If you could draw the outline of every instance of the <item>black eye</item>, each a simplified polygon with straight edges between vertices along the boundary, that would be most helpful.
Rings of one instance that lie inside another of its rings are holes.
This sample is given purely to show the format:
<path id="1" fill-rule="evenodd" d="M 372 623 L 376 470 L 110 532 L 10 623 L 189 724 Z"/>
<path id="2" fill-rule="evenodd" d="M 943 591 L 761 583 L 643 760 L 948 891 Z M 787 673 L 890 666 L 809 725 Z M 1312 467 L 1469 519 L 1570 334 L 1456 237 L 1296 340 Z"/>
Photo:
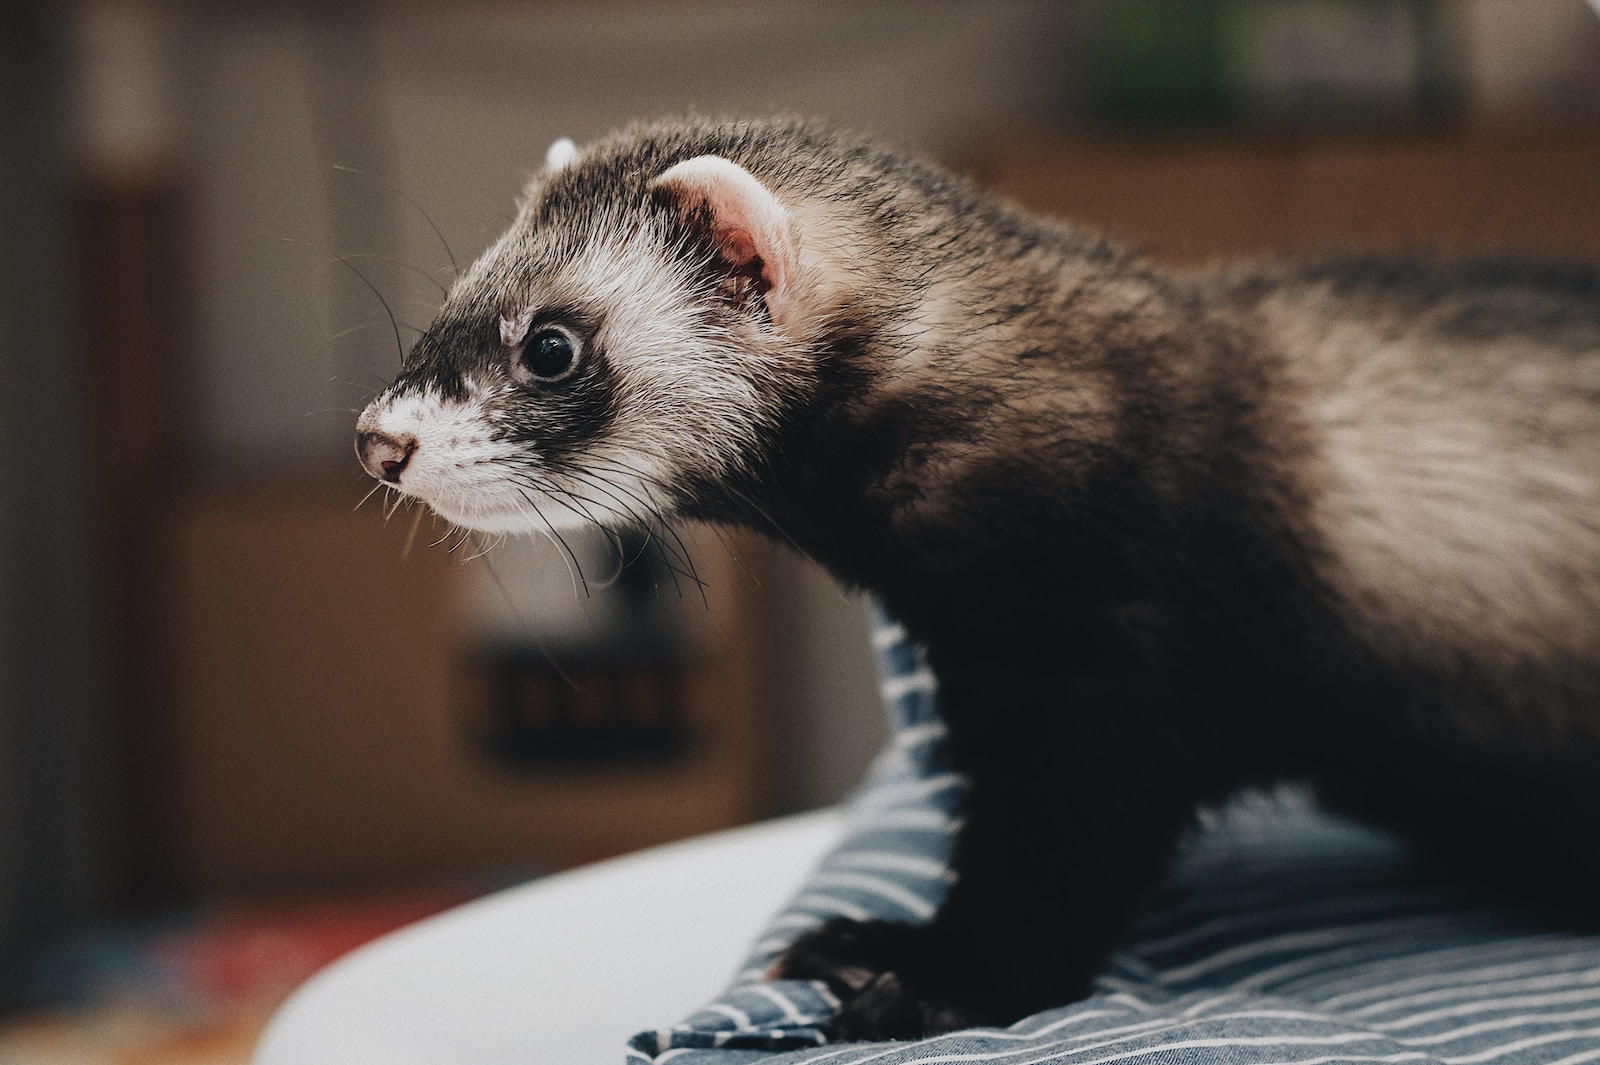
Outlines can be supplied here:
<path id="1" fill-rule="evenodd" d="M 555 327 L 543 327 L 532 333 L 527 339 L 521 358 L 522 366 L 536 379 L 550 381 L 562 378 L 575 364 L 578 356 L 579 340 L 565 330 Z"/>

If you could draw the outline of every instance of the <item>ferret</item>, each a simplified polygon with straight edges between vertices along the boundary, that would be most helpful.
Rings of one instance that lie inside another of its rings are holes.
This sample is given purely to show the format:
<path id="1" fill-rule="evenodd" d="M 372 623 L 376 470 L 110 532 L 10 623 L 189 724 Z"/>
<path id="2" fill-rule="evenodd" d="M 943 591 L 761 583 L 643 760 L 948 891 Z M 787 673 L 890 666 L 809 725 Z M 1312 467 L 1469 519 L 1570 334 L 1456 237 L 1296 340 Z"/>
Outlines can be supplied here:
<path id="1" fill-rule="evenodd" d="M 391 385 L 359 417 L 356 448 L 367 472 L 463 528 L 499 533 L 648 525 L 678 518 L 751 527 L 803 551 L 847 584 L 870 590 L 924 648 L 937 679 L 951 763 L 968 779 L 947 899 L 926 925 L 836 919 L 804 935 L 776 964 L 778 976 L 823 980 L 841 1000 L 835 1038 L 896 1038 L 1015 1019 L 1083 997 L 1200 808 L 1250 786 L 1307 781 L 1327 805 L 1403 834 L 1423 850 L 1548 903 L 1584 906 L 1600 879 L 1600 270 L 1487 259 L 1449 263 L 1350 256 L 1166 272 L 1096 236 L 1021 212 L 924 163 L 807 122 L 689 120 L 636 126 L 580 149 L 560 141 L 528 188 L 512 227 L 460 277 Z"/>

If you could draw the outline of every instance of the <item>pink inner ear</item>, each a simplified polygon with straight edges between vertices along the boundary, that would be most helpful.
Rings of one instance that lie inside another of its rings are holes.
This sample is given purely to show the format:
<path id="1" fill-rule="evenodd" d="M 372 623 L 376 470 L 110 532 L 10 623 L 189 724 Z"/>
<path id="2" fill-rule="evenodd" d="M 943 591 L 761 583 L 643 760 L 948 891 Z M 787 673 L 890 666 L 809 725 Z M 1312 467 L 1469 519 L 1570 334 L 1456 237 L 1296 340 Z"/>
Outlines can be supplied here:
<path id="1" fill-rule="evenodd" d="M 767 307 L 774 324 L 781 324 L 791 312 L 787 282 L 793 253 L 787 233 L 787 213 L 772 193 L 746 170 L 731 161 L 715 156 L 703 156 L 672 166 L 657 179 L 654 186 L 672 191 L 685 211 L 704 204 L 711 216 L 712 234 L 719 253 L 732 267 L 739 268 L 759 260 Z"/>
<path id="2" fill-rule="evenodd" d="M 734 266 L 743 266 L 760 257 L 756 244 L 747 230 L 735 228 L 718 229 L 715 239 L 719 249 L 725 259 Z"/>
<path id="3" fill-rule="evenodd" d="M 765 288 L 763 295 L 773 322 L 778 324 L 788 311 L 786 279 L 787 240 L 780 231 L 767 234 L 766 251 L 748 229 L 731 226 L 727 227 L 717 226 L 713 238 L 720 254 L 731 267 L 740 268 L 755 262 L 761 263 L 761 281 Z"/>

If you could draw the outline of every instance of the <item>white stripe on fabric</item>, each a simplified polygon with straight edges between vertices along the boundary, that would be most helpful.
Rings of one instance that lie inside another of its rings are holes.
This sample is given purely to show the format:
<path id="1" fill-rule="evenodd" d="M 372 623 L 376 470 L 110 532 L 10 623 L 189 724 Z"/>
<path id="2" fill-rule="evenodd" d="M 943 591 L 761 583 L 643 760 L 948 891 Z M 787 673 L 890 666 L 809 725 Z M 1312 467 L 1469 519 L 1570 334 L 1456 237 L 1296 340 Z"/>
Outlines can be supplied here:
<path id="1" fill-rule="evenodd" d="M 914 854 L 883 850 L 840 851 L 825 860 L 824 867 L 870 868 L 903 873 L 913 876 L 946 882 L 953 877 L 946 863 Z"/>
<path id="2" fill-rule="evenodd" d="M 750 990 L 754 993 L 766 998 L 774 1003 L 791 1023 L 802 1025 L 809 1023 L 793 1001 L 780 993 L 770 984 L 764 983 L 753 986 Z"/>
<path id="3" fill-rule="evenodd" d="M 881 688 L 885 701 L 896 702 L 912 693 L 927 694 L 936 690 L 937 682 L 932 671 L 924 667 L 910 673 L 889 678 L 883 681 Z"/>
<path id="4" fill-rule="evenodd" d="M 816 892 L 808 892 L 793 900 L 790 906 L 795 909 L 808 909 L 826 916 L 843 916 L 860 921 L 872 920 L 876 915 L 861 906 L 837 897 Z"/>
<path id="5" fill-rule="evenodd" d="M 902 625 L 898 623 L 889 623 L 875 627 L 871 635 L 872 645 L 877 652 L 881 653 L 900 646 L 907 642 L 908 634 Z"/>
<path id="6" fill-rule="evenodd" d="M 819 923 L 819 916 L 814 913 L 787 913 L 772 922 L 768 927 L 769 932 L 783 929 L 790 929 L 809 928 Z"/>
<path id="7" fill-rule="evenodd" d="M 1426 918 L 1402 917 L 1342 926 L 1320 928 L 1279 934 L 1230 947 L 1187 964 L 1158 968 L 1163 980 L 1176 983 L 1192 980 L 1199 976 L 1266 955 L 1281 954 L 1312 948 L 1323 948 L 1342 943 L 1364 945 L 1376 940 L 1385 941 L 1396 933 L 1415 933 L 1433 928 L 1451 928 L 1458 922 L 1449 917 Z M 1317 960 L 1322 955 L 1314 955 L 1309 958 L 1299 958 L 1297 962 Z"/>
<path id="8" fill-rule="evenodd" d="M 1574 1039 L 1600 1037 L 1600 1027 L 1582 1030 L 1555 1032 L 1534 1036 L 1469 1055 L 1443 1058 L 1452 1065 L 1471 1065 L 1537 1046 L 1542 1046 Z"/>
<path id="9" fill-rule="evenodd" d="M 1428 965 L 1430 970 L 1426 975 L 1375 985 L 1368 980 L 1360 990 L 1317 1001 L 1317 1006 L 1326 1009 L 1339 1009 L 1353 1002 L 1377 996 L 1384 999 L 1350 1012 L 1352 1016 L 1365 1017 L 1422 1003 L 1480 993 L 1485 990 L 1542 990 L 1549 987 L 1570 986 L 1576 979 L 1586 982 L 1600 982 L 1600 967 L 1551 973 L 1556 959 L 1549 956 L 1466 969 L 1451 965 L 1448 959 L 1461 954 L 1484 954 L 1487 949 L 1483 943 L 1412 954 L 1407 960 Z M 1427 987 L 1428 991 L 1398 998 L 1388 997 L 1398 990 Z M 1518 980 L 1496 980 L 1514 973 L 1521 974 Z"/>
<path id="10" fill-rule="evenodd" d="M 1298 1036 L 1239 1037 L 1230 1039 L 1188 1039 L 1139 1048 L 1078 1062 L 1077 1065 L 1102 1065 L 1143 1055 L 1167 1054 L 1175 1050 L 1217 1049 L 1235 1047 L 1299 1046 L 1304 1045 L 1339 1045 L 1367 1041 L 1381 1041 L 1385 1037 L 1354 1032 L 1320 1037 Z M 1062 1050 L 1052 1046 L 1043 1056 L 1020 1058 L 1027 1053 L 1037 1054 L 1040 1048 L 1035 1046 L 997 1053 L 976 1053 L 931 1055 L 919 1052 L 913 1060 L 919 1065 L 952 1065 L 963 1062 L 1010 1062 L 1014 1065 L 1034 1065 L 1060 1058 Z M 868 1062 L 893 1055 L 903 1048 L 892 1046 L 884 1052 L 856 1059 L 851 1065 L 864 1065 Z M 1110 1043 L 1082 1049 L 1101 1049 Z M 1427 1057 L 1419 1052 L 1414 1057 Z"/>
<path id="11" fill-rule="evenodd" d="M 1589 1021 L 1600 1019 L 1600 1009 L 1593 1008 L 1557 1014 L 1535 1015 L 1522 1015 L 1490 1021 L 1486 1021 L 1434 1035 L 1399 1038 L 1405 1045 L 1426 1046 L 1457 1041 L 1490 1031 L 1499 1031 L 1520 1026 L 1550 1024 L 1560 1021 Z"/>
<path id="12" fill-rule="evenodd" d="M 1336 1062 L 1341 1063 L 1368 1062 L 1376 1063 L 1427 1060 L 1437 1060 L 1424 1052 L 1416 1051 L 1408 1051 L 1387 1055 L 1354 1055 L 1342 1054 L 1308 1058 L 1303 1058 L 1267 1063 L 1253 1063 L 1253 1065 L 1329 1065 Z"/>
<path id="13" fill-rule="evenodd" d="M 1548 1063 L 1548 1065 L 1579 1065 L 1579 1063 L 1590 1061 L 1600 1058 L 1600 1048 L 1567 1056 L 1556 1061 Z"/>
<path id="14" fill-rule="evenodd" d="M 922 802 L 937 793 L 964 784 L 964 777 L 955 773 L 943 773 L 933 777 L 893 782 L 868 794 L 859 805 L 861 809 L 874 810 Z"/>
<path id="15" fill-rule="evenodd" d="M 1384 1022 L 1368 1022 L 1372 1027 L 1387 1031 L 1394 1031 L 1429 1023 L 1439 1020 L 1464 1016 L 1496 1010 L 1566 1004 L 1583 1001 L 1600 1001 L 1600 988 L 1585 988 L 1558 994 L 1514 996 L 1507 998 L 1474 1001 L 1410 1016 L 1403 1019 Z"/>
<path id="16" fill-rule="evenodd" d="M 889 900 L 907 910 L 922 920 L 926 920 L 932 917 L 936 907 L 928 898 L 889 880 L 864 873 L 825 871 L 813 876 L 811 882 L 814 887 L 854 889 Z"/>
<path id="17" fill-rule="evenodd" d="M 947 835 L 956 832 L 963 822 L 958 818 L 953 818 L 938 810 L 917 808 L 901 808 L 875 813 L 871 820 L 871 828 L 932 831 Z"/>
<path id="18" fill-rule="evenodd" d="M 1402 954 L 1394 942 L 1387 939 L 1369 940 L 1341 949 L 1290 960 L 1231 981 L 1233 987 L 1243 990 L 1262 990 L 1273 986 L 1276 994 L 1291 994 L 1296 984 L 1312 984 L 1326 978 L 1332 973 L 1342 973 L 1353 967 L 1364 968 L 1384 957 L 1413 964 L 1417 955 L 1415 948 Z M 1419 933 L 1425 929 L 1420 927 L 1414 930 Z M 1384 948 L 1374 952 L 1373 947 Z"/>
<path id="19" fill-rule="evenodd" d="M 894 747 L 902 750 L 915 747 L 928 742 L 945 737 L 948 731 L 945 725 L 939 722 L 930 722 L 907 727 L 896 734 L 892 742 Z"/>
<path id="20" fill-rule="evenodd" d="M 1314 900 L 1211 919 L 1193 927 L 1160 938 L 1135 940 L 1131 948 L 1143 953 L 1162 953 L 1206 938 L 1284 922 L 1298 921 L 1307 922 L 1350 914 L 1373 911 L 1426 901 L 1427 896 L 1419 890 Z"/>
<path id="21" fill-rule="evenodd" d="M 1146 1039 L 1166 1033 L 1193 1030 L 1197 1022 L 1175 1020 L 1170 1017 L 1155 1017 L 1143 1021 L 1062 1037 L 1049 1044 L 1057 1054 L 1082 1054 L 1139 1039 Z M 1291 1035 L 1268 1037 L 1240 1037 L 1236 1040 L 1224 1040 L 1207 1045 L 1270 1045 L 1276 1041 L 1297 1045 L 1322 1043 L 1337 1044 L 1349 1041 L 1375 1041 L 1398 1042 L 1385 1034 L 1369 1032 L 1338 1032 L 1315 1036 Z M 1300 1010 L 1262 1009 L 1235 1012 L 1207 1019 L 1204 1023 L 1226 1020 L 1293 1020 L 1328 1026 L 1337 1023 L 1325 1016 Z M 1037 1043 L 1040 1035 L 1055 1031 L 1074 1020 L 1068 1016 L 1036 1032 L 984 1030 L 983 1036 L 986 1040 Z M 923 1047 L 942 1040 L 965 1038 L 967 1033 L 955 1032 L 922 1041 Z M 1176 1044 L 1161 1043 L 1154 1045 L 1164 1047 Z M 1004 1051 L 1008 1055 L 1024 1051 Z"/>
<path id="22" fill-rule="evenodd" d="M 752 1020 L 749 1014 L 725 1002 L 717 1002 L 707 1005 L 706 1011 L 722 1014 L 734 1022 L 737 1028 L 747 1030 L 753 1027 Z"/>

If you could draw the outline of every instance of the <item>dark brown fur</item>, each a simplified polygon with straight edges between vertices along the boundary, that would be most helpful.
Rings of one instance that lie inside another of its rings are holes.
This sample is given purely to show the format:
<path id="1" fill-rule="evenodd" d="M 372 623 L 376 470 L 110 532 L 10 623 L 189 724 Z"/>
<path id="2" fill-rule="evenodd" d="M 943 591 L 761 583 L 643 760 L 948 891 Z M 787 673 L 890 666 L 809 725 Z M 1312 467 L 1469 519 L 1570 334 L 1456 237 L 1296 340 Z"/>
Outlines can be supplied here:
<path id="1" fill-rule="evenodd" d="M 459 285 L 394 387 L 362 417 L 368 467 L 461 521 L 495 529 L 547 521 L 652 521 L 664 513 L 753 526 L 798 546 L 846 581 L 872 590 L 929 650 L 957 768 L 971 779 L 949 898 L 928 926 L 835 922 L 803 938 L 780 965 L 788 975 L 826 979 L 843 1000 L 841 1037 L 907 1036 L 972 1022 L 1002 1023 L 1082 995 L 1199 806 L 1254 784 L 1307 779 L 1331 801 L 1543 900 L 1572 901 L 1600 875 L 1600 277 L 1592 269 L 1347 260 L 1168 276 L 1096 239 L 1015 212 L 924 166 L 803 124 L 686 124 L 632 129 L 538 180 L 514 229 Z M 578 384 L 505 386 L 508 351 L 492 323 L 549 304 L 587 325 Z M 674 166 L 709 155 L 736 164 L 781 207 L 782 236 L 749 261 L 711 205 L 719 186 L 657 184 Z M 464 425 L 435 443 L 418 436 L 443 417 Z"/>

